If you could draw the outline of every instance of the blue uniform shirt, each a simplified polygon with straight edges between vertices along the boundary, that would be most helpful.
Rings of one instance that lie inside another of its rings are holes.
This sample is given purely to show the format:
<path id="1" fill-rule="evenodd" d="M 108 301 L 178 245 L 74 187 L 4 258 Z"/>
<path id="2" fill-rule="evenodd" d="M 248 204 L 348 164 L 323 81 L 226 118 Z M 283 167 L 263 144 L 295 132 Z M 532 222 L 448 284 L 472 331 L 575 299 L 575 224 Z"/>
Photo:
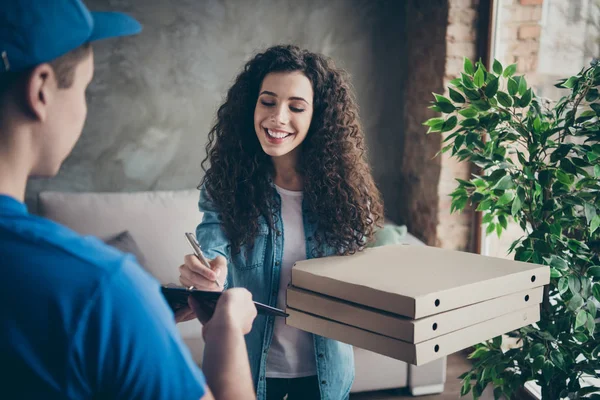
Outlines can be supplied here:
<path id="1" fill-rule="evenodd" d="M 91 237 L 83 237 L 60 225 L 28 213 L 24 203 L 0 194 L 0 262 L 2 273 L 0 281 L 0 356 L 3 371 L 0 375 L 0 390 L 5 398 L 27 398 L 200 399 L 205 393 L 205 378 L 194 363 L 175 326 L 173 315 L 162 297 L 158 283 L 142 269 L 131 255 L 126 255 Z"/>

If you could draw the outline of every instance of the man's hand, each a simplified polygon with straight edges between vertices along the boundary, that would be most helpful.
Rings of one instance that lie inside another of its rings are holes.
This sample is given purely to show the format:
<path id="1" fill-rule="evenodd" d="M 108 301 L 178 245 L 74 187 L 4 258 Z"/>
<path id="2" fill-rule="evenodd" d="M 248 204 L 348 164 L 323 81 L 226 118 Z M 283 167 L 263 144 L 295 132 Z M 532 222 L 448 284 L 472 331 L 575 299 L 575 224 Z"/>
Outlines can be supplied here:
<path id="1" fill-rule="evenodd" d="M 185 307 L 179 308 L 174 314 L 176 324 L 177 323 L 185 322 L 196 318 L 196 313 L 190 308 L 189 303 Z"/>
<path id="2" fill-rule="evenodd" d="M 207 310 L 204 310 L 202 304 L 195 300 L 191 295 L 188 299 L 188 303 L 193 310 L 200 321 L 203 325 L 203 335 L 207 341 L 211 337 L 218 338 L 219 332 L 226 330 L 230 330 L 244 335 L 250 332 L 252 328 L 252 324 L 257 314 L 257 310 L 252 300 L 252 296 L 250 292 L 243 288 L 233 288 L 223 292 L 215 308 L 212 318 L 209 319 Z"/>

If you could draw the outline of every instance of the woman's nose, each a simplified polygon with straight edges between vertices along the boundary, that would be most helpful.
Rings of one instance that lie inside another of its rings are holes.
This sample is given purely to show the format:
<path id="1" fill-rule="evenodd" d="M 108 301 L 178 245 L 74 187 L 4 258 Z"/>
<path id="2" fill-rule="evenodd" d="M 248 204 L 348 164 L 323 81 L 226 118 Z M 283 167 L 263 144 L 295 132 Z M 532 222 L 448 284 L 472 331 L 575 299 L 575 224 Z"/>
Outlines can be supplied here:
<path id="1" fill-rule="evenodd" d="M 274 118 L 275 122 L 282 125 L 287 124 L 289 121 L 289 113 L 285 107 L 278 107 L 275 112 L 272 118 Z"/>

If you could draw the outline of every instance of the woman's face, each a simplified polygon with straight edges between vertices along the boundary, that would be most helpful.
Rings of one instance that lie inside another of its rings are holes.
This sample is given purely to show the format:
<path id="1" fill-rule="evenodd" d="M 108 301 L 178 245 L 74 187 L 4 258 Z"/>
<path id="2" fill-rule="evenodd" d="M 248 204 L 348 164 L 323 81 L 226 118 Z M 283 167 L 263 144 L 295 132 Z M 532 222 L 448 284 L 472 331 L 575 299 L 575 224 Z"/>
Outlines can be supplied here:
<path id="1" fill-rule="evenodd" d="M 272 157 L 280 157 L 294 154 L 306 137 L 309 129 L 313 113 L 313 88 L 308 78 L 300 72 L 269 73 L 264 79 L 261 86 L 255 109 L 254 118 L 255 131 L 264 152 Z"/>

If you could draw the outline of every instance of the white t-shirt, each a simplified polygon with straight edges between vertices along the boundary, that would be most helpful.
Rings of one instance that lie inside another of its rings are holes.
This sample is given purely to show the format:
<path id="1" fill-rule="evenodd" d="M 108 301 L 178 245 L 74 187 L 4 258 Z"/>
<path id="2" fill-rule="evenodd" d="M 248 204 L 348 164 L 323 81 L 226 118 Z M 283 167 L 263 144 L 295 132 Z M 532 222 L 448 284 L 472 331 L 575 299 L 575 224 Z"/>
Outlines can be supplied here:
<path id="1" fill-rule="evenodd" d="M 270 378 L 295 378 L 316 375 L 316 361 L 312 334 L 300 330 L 285 324 L 284 318 L 275 317 L 273 337 L 267 360 L 266 376 Z M 278 308 L 286 309 L 286 290 L 291 278 L 291 269 L 295 262 L 306 259 L 306 245 L 302 211 L 302 204 L 303 192 L 291 191 L 276 187 L 281 199 L 281 211 L 283 227 L 283 256 L 280 275 L 280 284 L 277 303 Z"/>

